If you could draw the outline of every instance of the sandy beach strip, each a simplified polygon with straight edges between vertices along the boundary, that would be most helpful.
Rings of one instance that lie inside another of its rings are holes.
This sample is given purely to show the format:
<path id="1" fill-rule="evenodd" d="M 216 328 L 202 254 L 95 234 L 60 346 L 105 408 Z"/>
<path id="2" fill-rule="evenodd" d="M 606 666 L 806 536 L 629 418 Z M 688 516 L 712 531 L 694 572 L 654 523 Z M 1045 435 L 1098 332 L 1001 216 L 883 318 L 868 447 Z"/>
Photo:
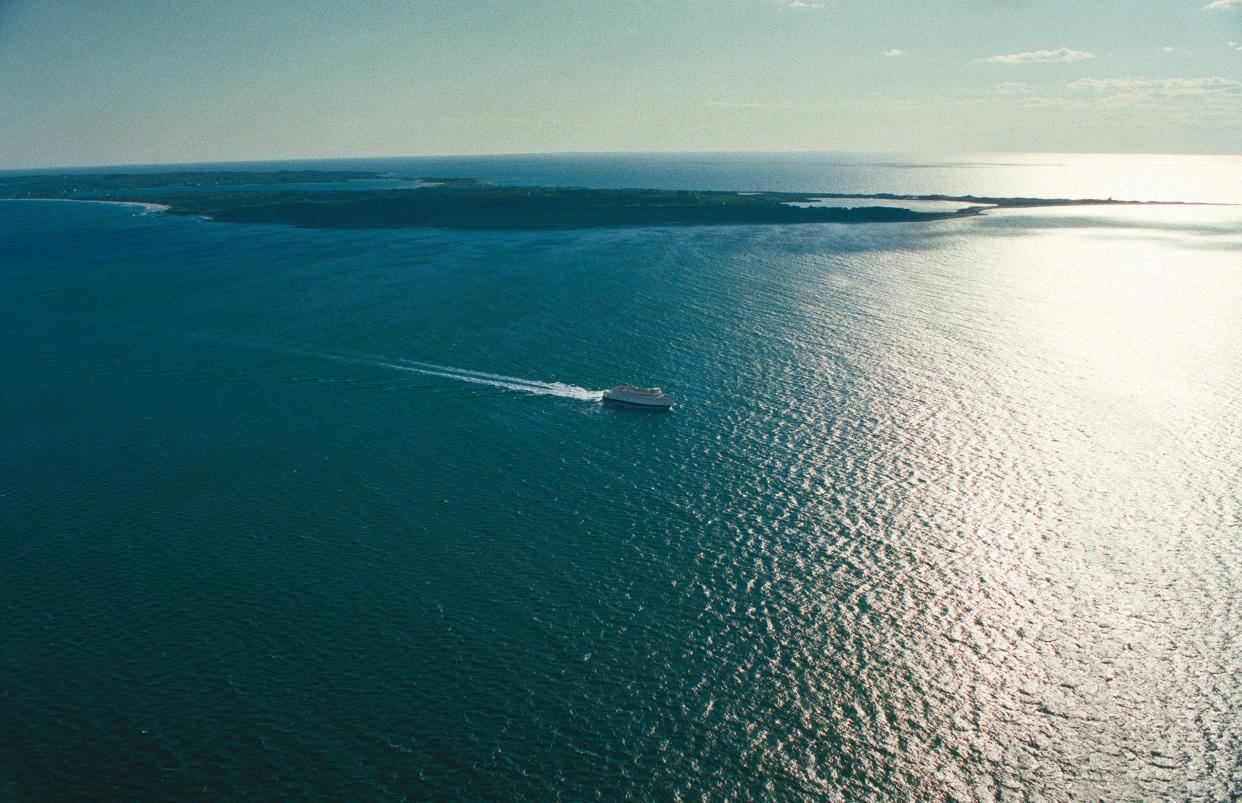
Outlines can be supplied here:
<path id="1" fill-rule="evenodd" d="M 53 198 L 9 198 L 0 200 L 13 201 L 65 202 L 84 203 L 92 203 L 127 206 L 138 206 L 152 212 L 163 212 L 171 207 L 167 205 L 154 203 L 133 201 L 120 201 L 97 199 Z"/>

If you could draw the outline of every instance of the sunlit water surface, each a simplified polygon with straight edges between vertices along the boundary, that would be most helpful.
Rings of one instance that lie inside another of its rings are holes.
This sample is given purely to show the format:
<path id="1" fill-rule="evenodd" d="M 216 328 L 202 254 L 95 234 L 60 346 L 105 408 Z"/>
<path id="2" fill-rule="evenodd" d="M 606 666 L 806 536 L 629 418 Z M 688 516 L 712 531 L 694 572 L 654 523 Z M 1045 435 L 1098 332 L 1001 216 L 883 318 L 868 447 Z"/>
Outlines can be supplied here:
<path id="1" fill-rule="evenodd" d="M 330 231 L 216 224 L 103 205 L 0 202 L 0 410 L 6 425 L 0 461 L 0 674 L 0 798 L 13 799 L 562 797 L 856 799 L 1216 799 L 1242 795 L 1242 213 L 1237 206 L 1030 210 L 914 225 L 628 229 L 554 232 Z M 679 406 L 664 416 L 602 406 L 598 390 L 622 382 L 661 383 Z M 798 187 L 822 191 L 911 191 L 910 186 L 866 186 L 856 183 Z M 976 193 L 999 193 L 996 168 L 975 168 Z M 788 188 L 786 180 L 755 168 L 754 188 Z M 610 183 L 656 183 L 620 167 Z"/>

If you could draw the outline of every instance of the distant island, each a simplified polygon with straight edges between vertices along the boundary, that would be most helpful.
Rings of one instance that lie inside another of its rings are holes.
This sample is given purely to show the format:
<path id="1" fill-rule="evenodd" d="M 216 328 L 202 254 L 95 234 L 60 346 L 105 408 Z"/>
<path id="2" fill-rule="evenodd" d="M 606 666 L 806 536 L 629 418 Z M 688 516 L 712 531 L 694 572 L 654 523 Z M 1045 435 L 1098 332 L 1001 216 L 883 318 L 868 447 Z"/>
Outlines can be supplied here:
<path id="1" fill-rule="evenodd" d="M 1054 199 L 890 194 L 753 192 L 498 186 L 473 179 L 395 176 L 371 172 L 298 170 L 294 171 L 185 171 L 161 173 L 99 173 L 0 177 L 0 198 L 126 202 L 159 205 L 167 214 L 200 216 L 219 222 L 280 224 L 314 228 L 570 229 L 595 227 L 835 223 L 920 222 L 972 216 L 988 209 L 1148 203 L 1107 199 Z M 831 206 L 832 199 L 962 203 L 962 208 L 922 212 L 891 205 Z M 346 188 L 352 182 L 400 182 L 398 188 L 311 189 L 289 185 L 339 184 Z"/>

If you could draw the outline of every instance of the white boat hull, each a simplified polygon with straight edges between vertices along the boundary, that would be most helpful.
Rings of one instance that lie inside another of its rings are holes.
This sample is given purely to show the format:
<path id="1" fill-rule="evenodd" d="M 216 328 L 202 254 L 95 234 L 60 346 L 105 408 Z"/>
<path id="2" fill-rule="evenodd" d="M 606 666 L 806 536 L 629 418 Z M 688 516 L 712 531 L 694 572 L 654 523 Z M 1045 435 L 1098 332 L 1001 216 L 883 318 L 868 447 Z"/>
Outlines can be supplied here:
<path id="1" fill-rule="evenodd" d="M 620 404 L 657 409 L 670 409 L 673 405 L 672 400 L 658 392 L 654 394 L 629 392 L 619 389 L 613 389 L 603 392 L 603 400 Z"/>

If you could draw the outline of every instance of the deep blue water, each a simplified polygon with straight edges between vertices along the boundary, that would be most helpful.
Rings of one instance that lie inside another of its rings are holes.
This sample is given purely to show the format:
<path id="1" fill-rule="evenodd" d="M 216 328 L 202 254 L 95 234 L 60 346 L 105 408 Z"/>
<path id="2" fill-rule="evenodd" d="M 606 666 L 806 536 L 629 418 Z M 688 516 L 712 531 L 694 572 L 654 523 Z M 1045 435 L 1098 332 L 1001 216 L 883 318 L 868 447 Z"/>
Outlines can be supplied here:
<path id="1" fill-rule="evenodd" d="M 915 225 L 671 228 L 548 232 L 330 231 L 220 224 L 95 203 L 0 202 L 0 415 L 0 600 L 0 798 L 11 799 L 762 798 L 1229 798 L 1242 794 L 1242 259 L 1242 214 L 1236 207 L 1034 210 Z M 384 169 L 530 183 L 843 191 L 921 191 L 1242 200 L 1238 160 L 1128 159 L 1109 176 L 1026 157 L 978 162 L 715 157 L 392 159 Z M 623 382 L 661 384 L 679 405 L 666 416 L 601 406 L 597 390 Z"/>

